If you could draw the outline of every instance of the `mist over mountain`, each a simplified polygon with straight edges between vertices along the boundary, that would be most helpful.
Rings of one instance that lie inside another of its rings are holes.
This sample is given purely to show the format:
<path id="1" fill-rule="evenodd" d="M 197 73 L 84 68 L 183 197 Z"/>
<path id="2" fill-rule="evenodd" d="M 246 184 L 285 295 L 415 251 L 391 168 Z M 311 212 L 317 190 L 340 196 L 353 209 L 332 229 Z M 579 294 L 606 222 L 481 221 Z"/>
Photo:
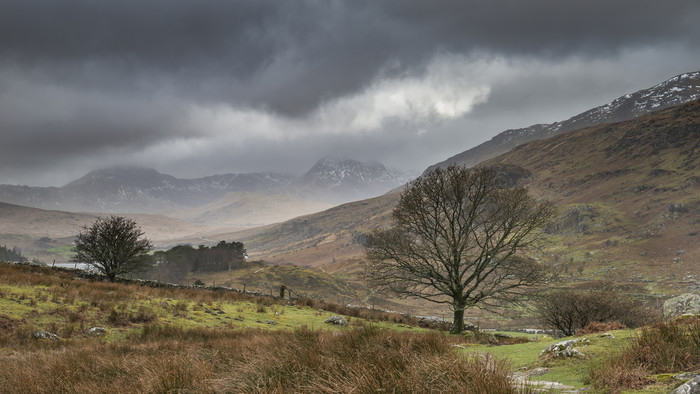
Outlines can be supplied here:
<path id="1" fill-rule="evenodd" d="M 426 172 L 438 167 L 445 167 L 450 164 L 462 164 L 470 167 L 490 158 L 506 152 L 519 145 L 532 141 L 546 138 L 578 129 L 604 123 L 610 123 L 629 120 L 654 111 L 682 104 L 693 100 L 700 99 L 700 71 L 696 71 L 679 75 L 652 87 L 619 97 L 611 102 L 576 115 L 564 121 L 547 124 L 538 124 L 523 128 L 507 130 L 498 134 L 490 140 L 429 167 Z"/>
<path id="2" fill-rule="evenodd" d="M 298 199 L 335 204 L 382 194 L 406 182 L 408 178 L 401 174 L 387 170 L 381 163 L 364 163 L 347 159 L 322 159 L 301 177 L 284 174 L 267 172 L 259 173 L 215 175 L 191 179 L 180 179 L 149 168 L 137 167 L 116 167 L 92 171 L 84 176 L 61 187 L 39 187 L 0 185 L 0 201 L 37 208 L 89 212 L 130 213 L 163 213 L 204 206 L 222 200 L 231 193 L 256 193 L 260 195 L 276 195 L 299 201 Z"/>

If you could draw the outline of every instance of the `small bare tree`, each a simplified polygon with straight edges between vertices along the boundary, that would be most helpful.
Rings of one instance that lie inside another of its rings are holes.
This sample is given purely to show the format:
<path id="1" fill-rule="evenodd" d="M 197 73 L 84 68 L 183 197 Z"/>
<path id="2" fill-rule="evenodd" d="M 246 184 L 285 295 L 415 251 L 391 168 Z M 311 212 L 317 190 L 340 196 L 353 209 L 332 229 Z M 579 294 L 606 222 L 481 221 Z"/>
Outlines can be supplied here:
<path id="1" fill-rule="evenodd" d="M 546 282 L 550 273 L 541 263 L 515 254 L 523 251 L 540 238 L 540 228 L 553 216 L 554 210 L 549 202 L 538 202 L 522 187 L 505 188 L 495 170 L 487 168 L 469 169 L 454 165 L 444 169 L 439 168 L 413 181 L 402 194 L 393 214 L 394 225 L 390 229 L 373 231 L 367 239 L 367 260 L 364 264 L 364 276 L 375 289 L 388 290 L 402 297 L 413 297 L 450 305 L 454 313 L 453 334 L 464 330 L 464 310 L 470 307 L 486 307 L 524 299 L 528 291 Z"/>
<path id="2" fill-rule="evenodd" d="M 98 218 L 94 224 L 89 227 L 85 226 L 76 238 L 74 250 L 75 254 L 73 261 L 84 263 L 93 267 L 108 277 L 110 281 L 114 281 L 117 276 L 147 268 L 150 264 L 148 253 L 152 247 L 151 241 L 143 237 L 144 233 L 133 220 L 118 216 L 112 216 L 108 218 Z"/>

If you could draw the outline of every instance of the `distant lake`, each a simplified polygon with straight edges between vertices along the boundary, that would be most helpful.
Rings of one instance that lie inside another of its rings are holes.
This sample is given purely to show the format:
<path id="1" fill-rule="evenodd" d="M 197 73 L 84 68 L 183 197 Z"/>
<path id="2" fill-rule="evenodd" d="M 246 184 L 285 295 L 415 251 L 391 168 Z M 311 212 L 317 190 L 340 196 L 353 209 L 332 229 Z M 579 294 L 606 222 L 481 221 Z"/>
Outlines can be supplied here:
<path id="1" fill-rule="evenodd" d="M 53 264 L 53 266 L 65 268 L 75 268 L 88 271 L 90 270 L 90 268 L 87 264 L 81 263 L 55 263 L 57 264 Z M 51 264 L 48 265 L 51 266 Z"/>

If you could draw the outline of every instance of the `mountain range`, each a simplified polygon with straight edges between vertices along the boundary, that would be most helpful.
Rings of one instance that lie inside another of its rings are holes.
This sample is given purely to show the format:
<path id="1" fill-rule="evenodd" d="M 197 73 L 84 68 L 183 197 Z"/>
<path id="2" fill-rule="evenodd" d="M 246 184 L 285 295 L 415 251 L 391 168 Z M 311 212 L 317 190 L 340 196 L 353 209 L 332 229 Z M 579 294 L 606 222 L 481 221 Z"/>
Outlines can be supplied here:
<path id="1" fill-rule="evenodd" d="M 408 179 L 405 175 L 386 169 L 381 163 L 364 163 L 348 159 L 325 159 L 321 160 L 301 177 L 276 173 L 223 174 L 191 179 L 180 179 L 149 168 L 133 167 L 117 167 L 92 171 L 84 176 L 61 187 L 40 187 L 0 185 L 0 201 L 36 208 L 81 212 L 130 213 L 166 213 L 204 223 L 209 215 L 200 208 L 213 204 L 219 210 L 235 205 L 240 207 L 239 211 L 251 212 L 264 210 L 269 214 L 271 210 L 283 211 L 283 207 L 278 207 L 274 204 L 292 203 L 296 208 L 295 215 L 318 211 L 339 203 L 376 196 L 405 183 Z M 255 208 L 256 199 L 250 199 L 242 206 L 240 201 L 253 194 L 269 201 L 262 207 Z M 294 217 L 287 214 L 271 215 L 276 219 Z M 253 224 L 266 224 L 271 222 L 252 219 Z M 232 224 L 218 216 L 220 224 Z"/>

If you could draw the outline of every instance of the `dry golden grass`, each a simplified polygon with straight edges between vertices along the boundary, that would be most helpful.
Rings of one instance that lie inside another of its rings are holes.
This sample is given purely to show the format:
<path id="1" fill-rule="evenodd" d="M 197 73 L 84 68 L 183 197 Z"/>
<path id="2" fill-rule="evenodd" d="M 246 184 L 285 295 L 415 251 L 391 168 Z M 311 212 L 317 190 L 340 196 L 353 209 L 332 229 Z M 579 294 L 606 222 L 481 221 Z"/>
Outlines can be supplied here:
<path id="1" fill-rule="evenodd" d="M 508 366 L 502 362 L 480 356 L 465 358 L 452 350 L 454 338 L 437 333 L 427 334 L 398 333 L 368 326 L 338 334 L 301 328 L 291 333 L 250 330 L 197 329 L 189 330 L 168 326 L 146 325 L 139 336 L 135 336 L 128 342 L 108 344 L 95 340 L 62 343 L 38 342 L 21 352 L 3 352 L 0 356 L 0 392 L 31 393 L 66 392 L 131 392 L 138 393 L 183 392 L 372 392 L 443 392 L 516 393 L 509 379 Z"/>
<path id="2" fill-rule="evenodd" d="M 655 325 L 643 328 L 641 332 L 630 347 L 617 356 L 591 368 L 590 373 L 590 380 L 596 388 L 616 393 L 626 389 L 632 389 L 641 388 L 656 381 L 649 376 L 656 374 L 700 370 L 700 317 L 689 317 Z"/>
<path id="3" fill-rule="evenodd" d="M 592 334 L 615 330 L 619 330 L 627 328 L 626 326 L 618 321 L 613 321 L 611 322 L 592 322 L 588 324 L 584 327 L 576 331 L 575 336 L 580 336 Z"/>
<path id="4" fill-rule="evenodd" d="M 25 393 L 73 392 L 78 393 L 111 392 L 155 393 L 174 392 L 380 392 L 452 392 L 505 393 L 516 392 L 509 378 L 509 367 L 502 362 L 482 356 L 465 357 L 454 351 L 454 344 L 465 339 L 438 333 L 398 332 L 361 324 L 362 318 L 410 323 L 406 316 L 303 299 L 296 308 L 323 308 L 352 316 L 351 326 L 341 331 L 310 330 L 304 327 L 293 330 L 269 330 L 234 328 L 230 325 L 185 327 L 164 322 L 154 316 L 153 308 L 161 308 L 162 301 L 155 304 L 144 301 L 150 299 L 168 299 L 168 314 L 189 316 L 199 304 L 213 308 L 240 299 L 264 309 L 284 311 L 280 303 L 286 302 L 268 297 L 256 297 L 234 292 L 153 288 L 133 284 L 100 282 L 73 278 L 74 273 L 41 267 L 0 264 L 0 283 L 6 290 L 0 297 L 25 306 L 34 302 L 37 308 L 51 305 L 47 311 L 58 318 L 38 324 L 35 320 L 43 317 L 25 314 L 26 319 L 0 313 L 0 392 Z M 89 337 L 83 333 L 96 321 L 108 322 L 113 332 L 125 327 L 122 337 Z M 58 334 L 62 339 L 56 341 L 36 339 L 33 335 L 38 326 Z"/>

